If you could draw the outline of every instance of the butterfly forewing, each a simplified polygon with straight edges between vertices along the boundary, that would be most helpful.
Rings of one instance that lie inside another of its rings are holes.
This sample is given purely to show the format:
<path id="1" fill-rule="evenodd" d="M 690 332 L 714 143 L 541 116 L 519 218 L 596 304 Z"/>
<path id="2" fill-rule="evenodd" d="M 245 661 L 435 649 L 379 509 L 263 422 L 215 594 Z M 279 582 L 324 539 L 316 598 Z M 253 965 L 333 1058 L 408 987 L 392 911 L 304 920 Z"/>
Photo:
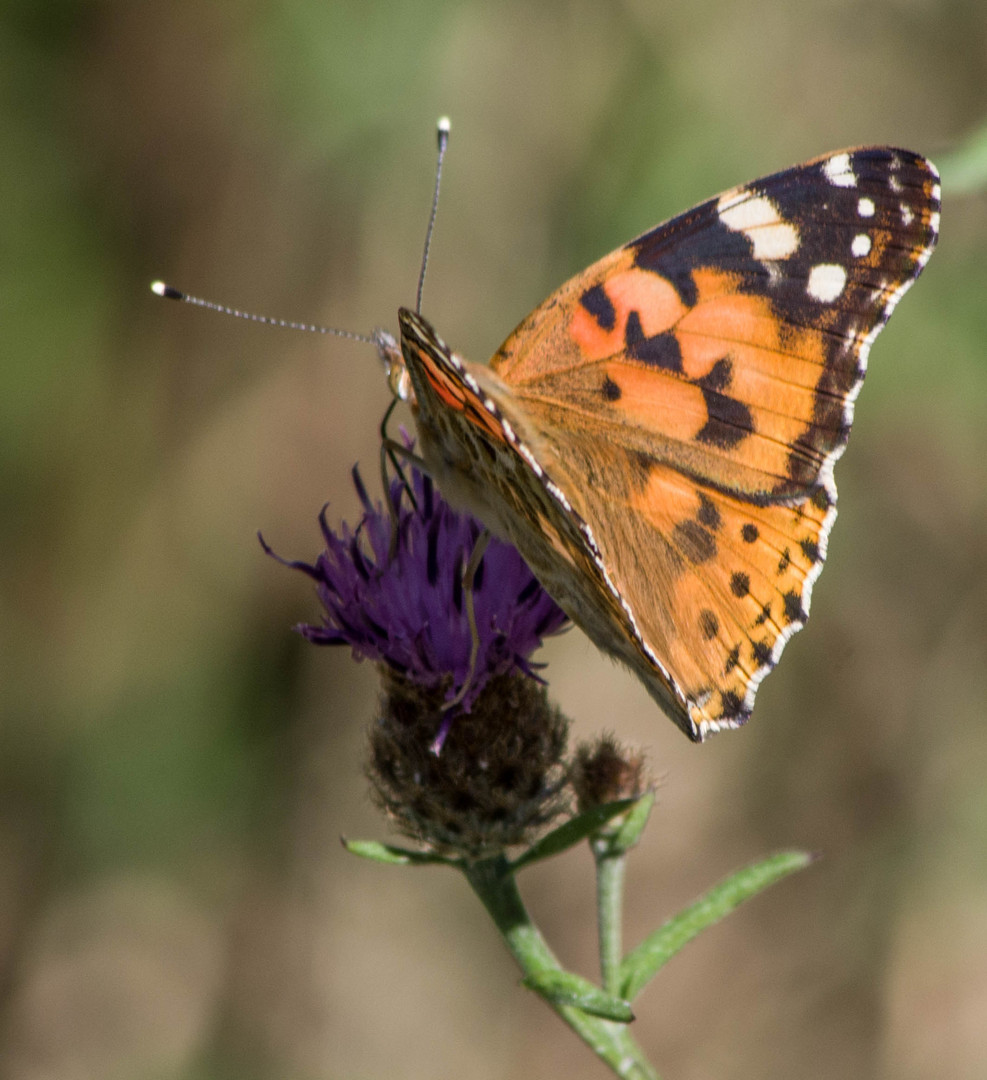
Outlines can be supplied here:
<path id="1" fill-rule="evenodd" d="M 684 730 L 695 738 L 748 718 L 758 684 L 806 617 L 835 513 L 833 465 L 846 443 L 870 345 L 899 299 L 924 266 L 937 239 L 939 212 L 939 180 L 932 164 L 905 150 L 866 148 L 838 153 L 736 188 L 639 237 L 572 279 L 522 322 L 492 359 L 492 374 L 463 363 L 438 342 L 405 358 L 412 373 L 418 366 L 419 424 L 448 469 L 451 447 L 467 448 L 467 467 L 500 524 L 555 596 L 598 645 L 626 661 Z"/>

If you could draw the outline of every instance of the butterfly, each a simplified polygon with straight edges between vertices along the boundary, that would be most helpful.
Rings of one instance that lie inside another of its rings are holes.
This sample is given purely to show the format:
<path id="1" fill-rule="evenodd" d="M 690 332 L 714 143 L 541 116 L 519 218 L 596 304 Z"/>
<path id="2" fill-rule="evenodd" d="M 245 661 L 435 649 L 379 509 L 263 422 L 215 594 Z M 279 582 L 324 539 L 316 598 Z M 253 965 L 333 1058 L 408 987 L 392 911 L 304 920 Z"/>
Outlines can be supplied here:
<path id="1" fill-rule="evenodd" d="M 450 349 L 420 313 L 400 309 L 400 344 L 383 332 L 375 337 L 394 389 L 412 405 L 422 459 L 445 496 L 515 545 L 548 592 L 599 648 L 626 664 L 679 727 L 694 741 L 748 720 L 759 684 L 777 663 L 786 643 L 804 624 L 836 514 L 835 463 L 844 451 L 872 343 L 897 303 L 924 267 L 936 243 L 940 214 L 939 174 L 927 159 L 899 148 L 865 147 L 834 153 L 730 190 L 637 237 L 570 279 L 521 322 L 485 366 L 468 362 Z"/>

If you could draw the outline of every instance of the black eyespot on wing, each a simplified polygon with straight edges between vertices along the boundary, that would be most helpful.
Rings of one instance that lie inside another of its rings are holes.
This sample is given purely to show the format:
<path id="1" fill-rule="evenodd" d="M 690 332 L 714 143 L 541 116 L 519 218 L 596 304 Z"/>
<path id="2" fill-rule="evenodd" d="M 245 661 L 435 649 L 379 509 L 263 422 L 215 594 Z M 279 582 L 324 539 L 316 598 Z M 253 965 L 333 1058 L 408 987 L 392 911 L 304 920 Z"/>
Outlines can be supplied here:
<path id="1" fill-rule="evenodd" d="M 725 449 L 734 447 L 754 431 L 754 424 L 751 412 L 743 403 L 727 395 L 700 386 L 708 414 L 707 422 L 696 436 L 697 441 Z"/>
<path id="2" fill-rule="evenodd" d="M 700 505 L 697 514 L 697 519 L 699 523 L 713 531 L 717 531 L 720 527 L 721 523 L 721 516 L 718 509 L 709 497 L 701 492 L 697 492 L 700 501 Z"/>
<path id="3" fill-rule="evenodd" d="M 625 331 L 625 345 L 630 356 L 650 366 L 681 374 L 683 370 L 682 356 L 678 341 L 673 333 L 665 332 L 649 337 L 644 335 L 638 312 L 633 310 L 628 316 Z"/>
<path id="4" fill-rule="evenodd" d="M 612 402 L 619 401 L 623 393 L 620 385 L 608 376 L 603 381 L 601 391 L 605 400 Z"/>
<path id="5" fill-rule="evenodd" d="M 608 331 L 612 330 L 616 323 L 616 312 L 611 301 L 602 285 L 597 284 L 586 290 L 580 298 L 580 303 L 589 313 L 603 330 Z"/>
<path id="6" fill-rule="evenodd" d="M 731 583 L 730 581 L 731 590 L 736 597 L 742 598 L 748 595 L 750 588 L 750 578 L 746 573 L 740 572 L 735 572 L 731 577 Z"/>
<path id="7" fill-rule="evenodd" d="M 790 591 L 784 595 L 784 614 L 787 621 L 792 622 L 797 621 L 804 622 L 806 618 L 806 614 L 802 604 L 800 595 L 794 591 Z"/>
<path id="8" fill-rule="evenodd" d="M 807 538 L 800 541 L 800 546 L 803 553 L 808 560 L 813 563 L 818 561 L 820 556 L 818 543 L 813 538 Z"/>
<path id="9" fill-rule="evenodd" d="M 723 693 L 721 697 L 722 707 L 723 711 L 722 718 L 731 722 L 740 724 L 746 722 L 750 715 L 749 710 L 743 708 L 741 701 L 738 695 L 731 691 Z"/>
<path id="10" fill-rule="evenodd" d="M 727 356 L 716 361 L 708 373 L 696 381 L 696 385 L 705 390 L 717 391 L 721 392 L 727 389 L 732 381 L 733 369 L 733 363 Z"/>
<path id="11" fill-rule="evenodd" d="M 700 631 L 705 640 L 711 640 L 717 635 L 719 628 L 719 622 L 714 612 L 709 609 L 704 609 L 700 611 L 699 621 Z"/>
<path id="12" fill-rule="evenodd" d="M 687 559 L 695 565 L 707 561 L 716 555 L 717 547 L 713 534 L 694 520 L 688 520 L 676 524 L 674 532 L 678 546 Z"/>
<path id="13" fill-rule="evenodd" d="M 752 652 L 756 664 L 760 667 L 768 666 L 772 661 L 772 649 L 769 643 L 765 641 L 754 641 Z"/>

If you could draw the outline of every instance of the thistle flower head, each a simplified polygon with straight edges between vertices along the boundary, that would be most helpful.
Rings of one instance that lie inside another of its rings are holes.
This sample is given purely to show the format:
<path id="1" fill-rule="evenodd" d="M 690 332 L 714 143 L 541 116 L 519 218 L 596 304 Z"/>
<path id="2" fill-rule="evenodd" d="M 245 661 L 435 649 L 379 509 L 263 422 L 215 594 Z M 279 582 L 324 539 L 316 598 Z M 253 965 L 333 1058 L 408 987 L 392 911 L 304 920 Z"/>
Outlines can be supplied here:
<path id="1" fill-rule="evenodd" d="M 468 714 L 458 714 L 438 755 L 429 748 L 440 694 L 429 695 L 392 672 L 386 672 L 378 720 L 371 730 L 367 772 L 374 800 L 400 832 L 432 850 L 473 860 L 501 853 L 507 848 L 532 842 L 538 833 L 571 805 L 566 779 L 567 720 L 548 700 L 545 686 L 516 671 L 491 677 Z"/>
<path id="2" fill-rule="evenodd" d="M 643 753 L 621 745 L 611 734 L 602 734 L 592 741 L 578 746 L 571 769 L 570 779 L 580 811 L 623 799 L 640 797 L 652 783 Z"/>
<path id="3" fill-rule="evenodd" d="M 356 467 L 352 476 L 365 513 L 356 529 L 344 524 L 338 534 L 329 527 L 323 508 L 320 521 L 325 548 L 313 564 L 297 561 L 286 563 L 313 578 L 324 610 L 321 623 L 296 627 L 308 640 L 321 645 L 350 645 L 356 658 L 381 662 L 403 679 L 428 691 L 442 689 L 447 701 L 466 688 L 458 711 L 469 712 L 490 678 L 516 671 L 532 676 L 537 668 L 529 659 L 544 637 L 565 627 L 568 618 L 545 592 L 514 547 L 492 538 L 472 582 L 479 650 L 472 678 L 469 669 L 473 641 L 466 611 L 462 575 L 481 530 L 474 518 L 454 511 L 435 490 L 430 479 L 415 468 L 408 472 L 417 507 L 411 507 L 401 480 L 392 481 L 390 497 L 395 508 L 393 519 L 380 504 L 372 504 Z"/>
<path id="4" fill-rule="evenodd" d="M 355 529 L 344 524 L 338 533 L 328 526 L 324 509 L 319 519 L 325 548 L 314 563 L 287 562 L 314 579 L 323 608 L 321 623 L 296 627 L 310 642 L 326 645 L 349 645 L 356 658 L 376 661 L 382 668 L 383 688 L 379 717 L 371 732 L 369 771 L 374 797 L 401 831 L 438 850 L 476 858 L 528 840 L 568 804 L 564 790 L 567 722 L 549 703 L 530 657 L 544 636 L 561 630 L 568 621 L 512 546 L 491 538 L 471 584 L 479 650 L 471 672 L 473 642 L 462 576 L 482 528 L 471 517 L 455 512 L 440 496 L 427 476 L 412 467 L 409 474 L 414 506 L 399 478 L 390 485 L 393 514 L 370 500 L 357 469 L 352 473 L 364 514 Z"/>

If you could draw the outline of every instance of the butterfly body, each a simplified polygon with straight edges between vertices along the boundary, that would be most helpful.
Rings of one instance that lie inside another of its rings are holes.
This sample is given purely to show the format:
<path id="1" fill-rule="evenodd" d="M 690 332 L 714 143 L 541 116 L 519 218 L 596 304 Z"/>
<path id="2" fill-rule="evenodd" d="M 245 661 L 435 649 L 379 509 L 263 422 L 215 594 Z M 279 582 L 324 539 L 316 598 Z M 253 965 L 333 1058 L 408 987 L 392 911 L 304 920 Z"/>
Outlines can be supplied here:
<path id="1" fill-rule="evenodd" d="M 414 411 L 422 456 L 444 493 L 517 547 L 547 590 L 599 647 L 627 664 L 676 723 L 694 740 L 747 721 L 759 683 L 805 620 L 836 512 L 833 466 L 845 446 L 871 342 L 931 253 L 938 232 L 939 186 L 934 166 L 905 150 L 867 148 L 834 154 L 732 190 L 635 239 L 571 279 L 520 324 L 485 367 L 453 354 L 421 315 L 401 310 L 401 352 L 388 343 L 381 351 Z"/>

